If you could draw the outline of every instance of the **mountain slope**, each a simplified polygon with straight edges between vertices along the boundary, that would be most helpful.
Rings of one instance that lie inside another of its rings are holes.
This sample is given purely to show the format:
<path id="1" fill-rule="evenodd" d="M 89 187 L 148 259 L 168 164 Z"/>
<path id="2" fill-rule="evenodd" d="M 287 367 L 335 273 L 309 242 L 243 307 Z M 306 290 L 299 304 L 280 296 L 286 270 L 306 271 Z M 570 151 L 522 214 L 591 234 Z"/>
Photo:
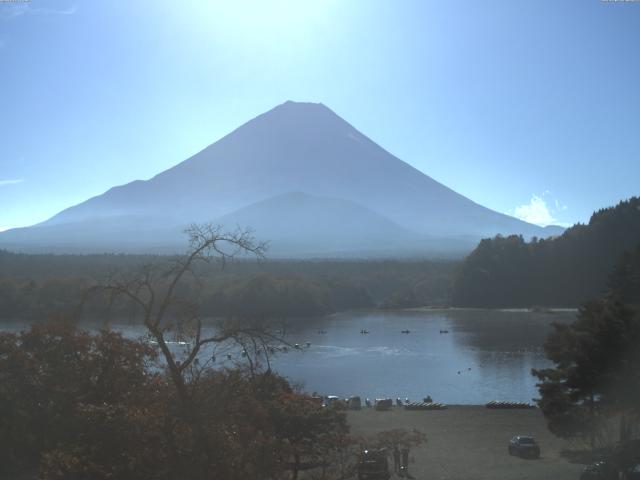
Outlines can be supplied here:
<path id="1" fill-rule="evenodd" d="M 313 196 L 300 192 L 291 192 L 249 205 L 219 219 L 215 222 L 225 225 L 250 225 L 256 237 L 273 242 L 285 242 L 303 245 L 330 245 L 334 248 L 351 247 L 367 244 L 384 248 L 391 244 L 398 243 L 410 237 L 417 240 L 418 235 L 392 222 L 384 217 L 353 202 L 337 198 Z"/>
<path id="2" fill-rule="evenodd" d="M 37 253 L 103 253 L 107 252 L 146 253 L 176 253 L 185 251 L 186 238 L 183 232 L 185 225 L 164 224 L 162 218 L 156 218 L 139 215 L 115 215 L 107 217 L 90 218 L 62 223 L 45 223 L 30 227 L 12 229 L 0 233 L 0 248 L 16 252 Z"/>
<path id="3" fill-rule="evenodd" d="M 472 249 L 476 242 L 475 238 L 432 237 L 413 232 L 362 206 L 347 200 L 309 195 L 301 192 L 291 192 L 249 205 L 215 220 L 211 223 L 223 225 L 230 230 L 250 227 L 255 238 L 269 243 L 269 257 L 393 257 L 420 256 L 428 252 L 447 257 L 463 255 Z M 178 253 L 184 249 L 186 238 L 181 225 L 162 224 L 161 219 L 128 215 L 121 215 L 66 223 L 46 224 L 4 232 L 1 246 L 18 251 L 65 253 L 69 252 L 84 253 L 118 251 L 140 253 Z"/>
<path id="4" fill-rule="evenodd" d="M 460 254 L 468 250 L 472 245 L 462 239 L 452 243 L 450 239 L 445 240 L 425 236 L 409 230 L 366 208 L 351 201 L 335 198 L 314 196 L 299 192 L 292 192 L 258 202 L 216 220 L 216 223 L 230 226 L 237 225 L 250 225 L 256 237 L 270 242 L 269 250 L 270 256 L 357 256 L 367 251 L 369 255 L 407 255 L 424 253 L 426 248 L 449 254 Z"/>
<path id="5" fill-rule="evenodd" d="M 117 218 L 141 218 L 158 229 L 177 228 L 191 222 L 200 222 L 222 217 L 249 205 L 293 191 L 351 201 L 387 218 L 391 222 L 418 233 L 436 236 L 469 236 L 477 238 L 498 233 L 545 236 L 545 231 L 538 227 L 490 210 L 477 204 L 439 183 L 387 152 L 362 134 L 322 104 L 287 102 L 246 123 L 225 137 L 186 160 L 146 181 L 137 181 L 111 189 L 105 193 L 61 212 L 40 226 L 66 225 L 87 222 L 87 228 L 103 219 L 111 219 L 117 231 Z M 38 229 L 23 231 L 22 238 L 39 238 L 42 244 L 47 244 L 46 230 Z M 5 243 L 8 235 L 0 234 L 0 244 Z"/>

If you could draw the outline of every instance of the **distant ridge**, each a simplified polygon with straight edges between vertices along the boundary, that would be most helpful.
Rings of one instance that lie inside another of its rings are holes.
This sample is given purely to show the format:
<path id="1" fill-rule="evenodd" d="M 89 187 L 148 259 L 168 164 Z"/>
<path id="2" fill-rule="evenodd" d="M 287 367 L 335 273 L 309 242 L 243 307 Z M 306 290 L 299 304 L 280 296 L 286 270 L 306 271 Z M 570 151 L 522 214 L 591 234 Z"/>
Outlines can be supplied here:
<path id="1" fill-rule="evenodd" d="M 389 255 L 393 252 L 398 256 L 422 255 L 428 247 L 445 255 L 458 255 L 472 247 L 468 239 L 458 239 L 454 242 L 430 238 L 407 229 L 389 220 L 385 217 L 351 201 L 335 198 L 314 196 L 301 192 L 289 192 L 242 208 L 217 220 L 224 225 L 250 225 L 256 238 L 269 238 L 271 243 L 269 250 L 271 256 L 315 257 L 319 256 L 342 257 L 361 256 L 364 251 L 374 256 Z"/>
<path id="2" fill-rule="evenodd" d="M 61 212 L 39 225 L 0 233 L 0 247 L 22 250 L 57 251 L 124 251 L 185 246 L 178 232 L 188 223 L 210 221 L 260 223 L 260 229 L 270 241 L 277 232 L 278 244 L 295 252 L 350 252 L 362 255 L 372 252 L 403 256 L 409 252 L 427 254 L 447 244 L 446 239 L 465 239 L 463 250 L 482 237 L 513 234 L 542 237 L 561 232 L 536 226 L 481 206 L 436 181 L 387 152 L 322 104 L 298 103 L 289 101 L 253 119 L 195 155 L 146 181 L 139 180 L 117 187 Z M 310 232 L 318 225 L 292 213 L 302 198 L 314 217 L 325 219 L 327 233 L 321 237 Z M 337 221 L 342 208 L 351 214 L 350 220 Z M 308 224 L 310 231 L 303 231 L 302 224 Z M 360 224 L 361 232 L 352 227 Z"/>

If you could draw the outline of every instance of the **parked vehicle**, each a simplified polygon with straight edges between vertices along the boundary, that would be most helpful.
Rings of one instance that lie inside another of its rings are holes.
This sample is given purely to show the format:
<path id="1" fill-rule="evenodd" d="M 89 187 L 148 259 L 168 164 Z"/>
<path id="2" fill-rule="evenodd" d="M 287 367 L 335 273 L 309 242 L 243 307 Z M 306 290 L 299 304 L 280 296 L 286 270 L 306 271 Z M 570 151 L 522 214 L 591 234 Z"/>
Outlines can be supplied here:
<path id="1" fill-rule="evenodd" d="M 393 402 L 391 398 L 387 398 L 385 399 L 376 399 L 375 402 L 375 409 L 378 410 L 389 410 L 393 407 Z"/>
<path id="2" fill-rule="evenodd" d="M 580 480 L 617 480 L 622 477 L 626 480 L 640 480 L 640 440 L 635 439 L 619 443 L 606 455 L 602 457 L 597 461 L 585 467 L 580 477 Z"/>
<path id="3" fill-rule="evenodd" d="M 358 396 L 353 396 L 348 399 L 348 408 L 352 410 L 360 410 L 362 406 L 362 402 L 360 397 Z"/>
<path id="4" fill-rule="evenodd" d="M 611 461 L 615 463 L 620 470 L 624 472 L 629 472 L 640 463 L 640 439 L 636 439 L 618 443 L 613 450 L 611 457 Z M 637 475 L 632 478 L 637 478 L 638 474 Z M 631 472 L 627 476 L 631 476 Z"/>
<path id="5" fill-rule="evenodd" d="M 329 395 L 325 397 L 324 402 L 324 406 L 326 407 L 330 407 L 336 402 L 340 400 L 341 399 L 337 396 L 333 395 Z"/>
<path id="6" fill-rule="evenodd" d="M 586 466 L 583 471 L 580 477 L 580 480 L 618 480 L 618 470 L 610 461 L 602 460 Z"/>
<path id="7" fill-rule="evenodd" d="M 517 435 L 510 440 L 508 447 L 508 453 L 511 455 L 516 455 L 531 458 L 540 458 L 540 448 L 533 437 Z"/>
<path id="8" fill-rule="evenodd" d="M 627 471 L 627 480 L 640 480 L 640 464 L 636 464 L 629 469 Z"/>
<path id="9" fill-rule="evenodd" d="M 389 480 L 391 476 L 389 471 L 386 451 L 384 448 L 379 450 L 365 450 L 361 452 L 357 467 L 357 476 L 358 480 Z"/>

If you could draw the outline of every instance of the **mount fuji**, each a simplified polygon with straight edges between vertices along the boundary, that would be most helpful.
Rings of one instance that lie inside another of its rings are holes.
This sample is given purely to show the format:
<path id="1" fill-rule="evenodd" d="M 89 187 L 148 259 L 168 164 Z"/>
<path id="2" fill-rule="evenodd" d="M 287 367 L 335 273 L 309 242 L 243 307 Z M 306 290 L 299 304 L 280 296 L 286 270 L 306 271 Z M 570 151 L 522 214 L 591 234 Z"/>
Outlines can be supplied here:
<path id="1" fill-rule="evenodd" d="M 191 222 L 214 222 L 234 230 L 238 226 L 252 228 L 256 237 L 270 242 L 272 255 L 287 257 L 457 255 L 470 251 L 480 238 L 502 234 L 546 237 L 562 233 L 561 227 L 539 227 L 482 206 L 445 186 L 386 151 L 322 104 L 300 103 L 289 101 L 253 119 L 193 156 L 148 180 L 139 180 L 117 187 L 64 210 L 41 224 L 0 232 L 0 248 L 20 251 L 57 252 L 172 252 L 185 250 L 186 240 L 181 232 Z"/>

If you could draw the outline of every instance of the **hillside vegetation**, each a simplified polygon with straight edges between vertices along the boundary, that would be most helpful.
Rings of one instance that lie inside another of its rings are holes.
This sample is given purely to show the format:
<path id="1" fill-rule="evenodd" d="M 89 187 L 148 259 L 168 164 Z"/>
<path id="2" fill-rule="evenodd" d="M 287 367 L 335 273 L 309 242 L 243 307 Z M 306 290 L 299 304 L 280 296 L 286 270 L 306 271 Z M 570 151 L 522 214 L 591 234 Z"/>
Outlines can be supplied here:
<path id="1" fill-rule="evenodd" d="M 615 206 L 596 211 L 587 225 L 577 224 L 558 237 L 547 239 L 533 239 L 528 243 L 520 236 L 497 237 L 482 240 L 478 246 L 462 263 L 454 281 L 452 300 L 453 306 L 468 307 L 523 307 L 540 306 L 573 307 L 602 295 L 606 287 L 609 274 L 617 267 L 624 273 L 625 257 L 640 245 L 640 198 L 634 197 Z"/>
<path id="2" fill-rule="evenodd" d="M 195 298 L 205 316 L 226 316 L 282 318 L 319 315 L 357 308 L 374 308 L 380 305 L 389 308 L 448 304 L 456 262 L 419 260 L 411 261 L 339 261 L 335 260 L 313 261 L 268 261 L 260 262 L 241 260 L 228 263 L 223 270 L 219 264 L 206 265 L 198 273 L 198 280 L 185 286 L 183 295 Z M 90 286 L 102 281 L 114 272 L 134 272 L 146 265 L 170 261 L 171 257 L 144 255 L 40 255 L 18 254 L 0 251 L 0 319 L 26 319 L 73 313 L 80 301 L 83 292 Z M 95 298 L 85 306 L 88 314 L 97 318 L 128 319 L 130 312 L 127 305 L 110 305 L 106 299 Z"/>

